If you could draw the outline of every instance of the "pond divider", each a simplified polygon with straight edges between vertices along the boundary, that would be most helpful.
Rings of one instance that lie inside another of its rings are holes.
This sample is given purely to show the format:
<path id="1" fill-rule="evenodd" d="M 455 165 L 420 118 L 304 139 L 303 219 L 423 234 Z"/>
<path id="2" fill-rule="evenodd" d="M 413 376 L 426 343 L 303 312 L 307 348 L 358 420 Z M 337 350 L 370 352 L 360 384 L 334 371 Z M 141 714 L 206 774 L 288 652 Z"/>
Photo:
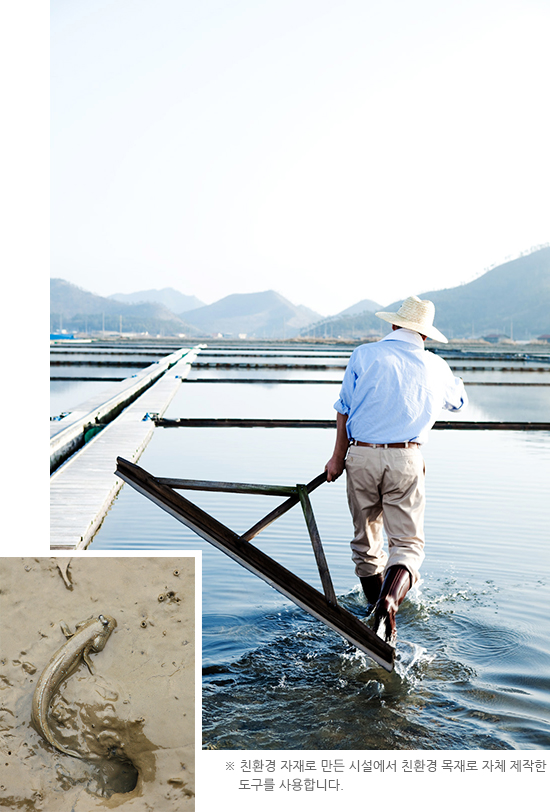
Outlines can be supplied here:
<path id="1" fill-rule="evenodd" d="M 153 417 L 156 426 L 167 428 L 214 428 L 218 427 L 227 428 L 323 428 L 336 429 L 336 419 L 273 419 L 251 418 L 177 418 L 173 419 Z M 550 422 L 506 421 L 454 421 L 437 421 L 432 428 L 442 430 L 481 430 L 528 431 L 550 431 Z"/>

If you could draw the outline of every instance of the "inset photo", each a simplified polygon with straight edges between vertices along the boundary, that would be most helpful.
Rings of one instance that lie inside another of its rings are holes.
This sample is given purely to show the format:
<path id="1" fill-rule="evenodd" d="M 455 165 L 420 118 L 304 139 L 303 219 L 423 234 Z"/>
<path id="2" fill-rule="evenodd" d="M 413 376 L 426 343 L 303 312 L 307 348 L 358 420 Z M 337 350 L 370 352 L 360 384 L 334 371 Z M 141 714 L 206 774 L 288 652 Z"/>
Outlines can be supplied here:
<path id="1" fill-rule="evenodd" d="M 0 559 L 1 578 L 0 597 L 0 683 L 3 688 L 0 735 L 0 808 L 87 811 L 123 807 L 183 812 L 194 809 L 195 733 L 195 557 L 79 557 Z"/>

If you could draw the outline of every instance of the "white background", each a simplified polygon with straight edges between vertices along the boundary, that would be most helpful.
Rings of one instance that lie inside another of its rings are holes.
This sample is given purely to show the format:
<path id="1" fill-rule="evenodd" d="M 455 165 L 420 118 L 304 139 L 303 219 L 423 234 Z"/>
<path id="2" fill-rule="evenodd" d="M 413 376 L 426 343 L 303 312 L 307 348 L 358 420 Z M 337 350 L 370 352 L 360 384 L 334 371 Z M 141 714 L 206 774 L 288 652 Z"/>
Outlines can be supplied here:
<path id="1" fill-rule="evenodd" d="M 548 190 L 547 133 L 547 95 L 541 84 L 525 82 L 530 76 L 546 83 L 548 3 L 496 3 L 459 4 L 469 16 L 456 31 L 457 59 L 441 45 L 436 50 L 446 71 L 430 71 L 424 39 L 420 42 L 422 55 L 400 81 L 392 67 L 393 81 L 401 82 L 399 96 L 409 117 L 419 103 L 434 123 L 432 106 L 419 87 L 431 76 L 430 98 L 440 98 L 440 123 L 430 151 L 415 129 L 406 153 L 420 149 L 422 161 L 411 162 L 401 153 L 392 170 L 392 185 L 405 172 L 405 194 L 385 194 L 375 220 L 385 247 L 396 232 L 406 249 L 396 248 L 389 259 L 400 266 L 410 254 L 422 255 L 429 270 L 425 285 L 435 281 L 441 258 L 454 262 L 450 279 L 454 285 L 462 272 L 472 273 L 507 252 L 519 251 L 547 238 L 547 220 L 541 221 L 540 189 Z M 0 28 L 0 59 L 2 79 L 2 176 L 1 205 L 4 311 L 2 539 L 1 555 L 49 555 L 48 482 L 47 464 L 48 360 L 47 354 L 49 237 L 48 86 L 48 4 L 29 0 L 3 7 Z M 257 793 L 237 791 L 238 775 L 225 769 L 227 761 L 245 758 L 331 757 L 323 752 L 259 753 L 202 752 L 197 732 L 197 811 L 205 812 L 239 804 L 240 808 L 332 809 L 340 802 L 377 808 L 395 806 L 415 810 L 479 808 L 488 803 L 503 810 L 516 809 L 541 797 L 546 775 L 478 773 L 441 775 L 371 774 L 367 780 L 346 778 L 343 793 Z M 280 246 L 269 252 L 270 239 L 261 237 L 271 217 L 269 206 L 281 207 L 283 198 L 271 196 L 254 223 L 255 252 L 245 257 L 243 274 L 233 276 L 247 290 L 254 258 L 272 256 L 270 271 L 276 271 L 282 281 L 308 260 L 310 272 L 326 252 L 334 269 L 337 252 L 333 244 L 308 239 L 323 219 L 319 200 L 317 214 L 305 217 L 306 240 L 291 241 L 295 211 L 289 211 L 284 237 L 300 263 L 285 265 Z M 357 146 L 364 125 L 352 126 L 355 89 L 351 87 L 345 116 L 339 115 L 331 130 L 324 128 L 305 162 L 308 145 L 297 140 L 295 150 L 288 144 L 286 174 L 280 164 L 264 182 L 284 187 L 298 177 L 299 185 L 292 206 L 302 206 L 304 191 L 325 151 L 341 139 L 343 127 Z M 419 166 L 433 156 L 459 196 L 446 226 L 435 202 L 441 189 L 436 171 L 430 171 L 427 183 Z M 238 223 L 222 241 L 225 256 L 241 260 L 243 222 Z M 546 752 L 480 753 L 452 751 L 437 758 L 544 757 Z M 336 752 L 332 758 L 431 757 L 407 751 L 393 754 Z M 346 251 L 347 268 L 357 255 L 356 282 L 366 257 L 355 239 Z M 427 251 L 418 228 L 403 229 L 412 210 L 418 227 L 421 218 L 434 241 Z M 464 120 L 465 99 L 480 83 L 482 90 L 471 99 L 475 119 Z M 412 189 L 415 179 L 432 208 L 416 205 Z M 395 139 L 401 131 L 396 110 L 388 111 Z M 485 164 L 487 181 L 481 194 L 475 180 Z M 398 226 L 390 226 L 387 215 L 396 199 Z M 454 161 L 458 141 L 466 142 L 467 154 Z M 447 90 L 450 82 L 463 106 L 455 107 Z M 80 258 L 78 241 L 67 256 L 67 262 Z M 500 8 L 503 25 L 488 25 Z M 471 60 L 459 45 L 469 37 Z M 391 300 L 395 289 L 388 289 L 375 295 Z M 331 220 L 337 208 L 333 198 L 327 204 Z M 328 178 L 337 183 L 335 164 L 330 165 Z M 375 200 L 364 202 L 368 212 L 377 209 Z M 354 300 L 338 302 L 343 307 L 364 296 L 358 290 Z M 306 243 L 315 245 L 312 257 L 307 258 Z M 487 70 L 479 80 L 482 59 L 486 60 Z M 468 170 L 481 149 L 475 172 Z M 511 46 L 518 60 L 507 61 Z M 503 138 L 496 138 L 495 115 Z M 446 20 L 451 33 L 457 17 Z M 167 275 L 157 286 L 174 283 Z M 454 131 L 453 150 L 445 147 Z M 405 11 L 405 4 L 396 3 L 391 8 Z M 406 32 L 397 26 L 400 38 L 407 39 Z M 335 4 L 320 4 L 334 13 Z M 90 1 L 87 6 L 114 5 Z M 298 299 L 310 290 L 310 279 Z M 383 111 L 384 99 L 376 100 Z M 324 190 L 314 187 L 316 197 Z"/>

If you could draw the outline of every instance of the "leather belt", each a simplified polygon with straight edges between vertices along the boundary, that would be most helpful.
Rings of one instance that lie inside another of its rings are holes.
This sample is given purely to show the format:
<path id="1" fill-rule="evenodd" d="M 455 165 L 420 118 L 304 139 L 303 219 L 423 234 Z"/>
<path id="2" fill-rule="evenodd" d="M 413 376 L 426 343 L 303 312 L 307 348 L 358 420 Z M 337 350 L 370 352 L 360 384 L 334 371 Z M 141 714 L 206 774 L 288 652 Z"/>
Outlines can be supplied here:
<path id="1" fill-rule="evenodd" d="M 360 441 L 355 440 L 351 440 L 350 443 L 351 445 L 360 446 L 364 446 L 374 448 L 407 448 L 410 446 L 419 446 L 421 443 L 413 442 L 406 442 L 392 443 L 382 444 L 368 443 Z"/>

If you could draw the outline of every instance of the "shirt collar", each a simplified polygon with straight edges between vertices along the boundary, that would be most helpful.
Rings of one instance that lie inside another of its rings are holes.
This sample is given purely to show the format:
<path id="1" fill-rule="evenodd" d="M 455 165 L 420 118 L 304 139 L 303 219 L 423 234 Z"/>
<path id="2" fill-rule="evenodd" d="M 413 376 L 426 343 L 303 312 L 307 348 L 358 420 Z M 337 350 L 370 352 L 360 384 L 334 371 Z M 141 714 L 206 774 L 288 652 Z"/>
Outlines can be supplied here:
<path id="1" fill-rule="evenodd" d="M 400 329 L 393 331 L 381 339 L 381 341 L 392 340 L 404 341 L 415 345 L 420 348 L 424 349 L 424 342 L 419 333 L 405 328 L 400 328 Z"/>

